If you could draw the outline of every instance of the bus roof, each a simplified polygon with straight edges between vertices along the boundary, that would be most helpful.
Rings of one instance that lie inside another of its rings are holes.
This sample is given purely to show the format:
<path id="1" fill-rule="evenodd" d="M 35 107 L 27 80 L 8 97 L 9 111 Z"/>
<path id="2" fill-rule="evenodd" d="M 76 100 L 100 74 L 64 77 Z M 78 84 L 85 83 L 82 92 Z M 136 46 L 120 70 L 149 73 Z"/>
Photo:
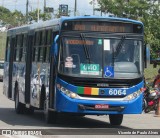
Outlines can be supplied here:
<path id="1" fill-rule="evenodd" d="M 16 34 L 24 32 L 28 32 L 26 31 L 31 30 L 43 28 L 46 28 L 50 26 L 59 25 L 59 23 L 60 19 L 54 19 L 50 20 L 37 23 L 30 24 L 18 27 L 12 28 L 8 30 L 8 35 Z"/>
<path id="2" fill-rule="evenodd" d="M 58 19 L 54 19 L 37 23 L 27 25 L 18 27 L 12 28 L 8 30 L 8 35 L 16 34 L 24 32 L 30 30 L 38 29 L 47 27 L 55 25 L 61 25 L 64 21 L 79 20 L 88 20 L 86 21 L 98 20 L 109 21 L 124 22 L 139 24 L 143 25 L 143 23 L 139 21 L 135 20 L 133 20 L 126 18 L 111 17 L 107 16 L 104 17 L 100 16 L 82 16 L 70 17 L 66 17 L 64 16 Z"/>
<path id="3" fill-rule="evenodd" d="M 136 23 L 144 25 L 143 24 L 143 23 L 139 21 L 126 18 L 111 17 L 109 16 L 83 16 L 71 17 L 67 17 L 63 16 L 62 18 L 61 16 L 61 22 L 65 21 L 66 20 L 78 20 L 82 19 L 86 20 L 84 19 L 89 20 L 95 20 L 93 19 L 101 20 L 105 20 L 116 21 L 125 22 Z"/>

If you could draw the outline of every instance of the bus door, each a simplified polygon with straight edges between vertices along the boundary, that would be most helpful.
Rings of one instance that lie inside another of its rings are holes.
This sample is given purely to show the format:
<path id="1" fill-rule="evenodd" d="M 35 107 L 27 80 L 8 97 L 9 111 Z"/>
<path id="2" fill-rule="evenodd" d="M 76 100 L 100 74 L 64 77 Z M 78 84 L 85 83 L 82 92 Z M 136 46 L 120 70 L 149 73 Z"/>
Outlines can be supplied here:
<path id="1" fill-rule="evenodd" d="M 25 103 L 31 104 L 30 103 L 30 88 L 31 74 L 30 76 L 31 72 L 31 67 L 32 53 L 33 38 L 33 35 L 28 35 L 27 41 L 28 39 L 27 43 L 27 47 L 26 52 L 27 50 L 26 60 L 26 64 L 25 79 Z"/>
<path id="2" fill-rule="evenodd" d="M 14 50 L 16 42 L 16 37 L 12 37 L 10 43 L 10 52 L 9 63 L 9 67 L 8 82 L 9 85 L 8 90 L 8 98 L 13 98 L 14 99 L 13 95 L 14 96 L 13 94 L 14 90 L 13 88 L 12 90 L 12 77 L 14 76 L 12 76 L 14 72 L 13 59 L 14 61 Z"/>
<path id="3" fill-rule="evenodd" d="M 49 90 L 49 108 L 54 108 L 54 110 L 56 105 L 55 101 L 56 103 L 55 97 L 56 99 L 55 88 L 55 82 L 56 84 L 55 79 L 57 74 L 56 65 L 57 67 L 56 59 L 57 61 L 56 57 L 57 58 L 56 56 L 58 56 L 53 54 L 53 52 L 50 57 L 50 77 L 49 81 L 50 79 Z M 52 36 L 54 41 L 55 42 L 51 42 L 53 43 L 52 46 L 51 50 L 55 50 L 55 48 L 53 48 L 56 43 L 58 43 L 55 41 L 59 38 L 57 37 L 56 39 L 56 37 L 58 34 L 58 32 L 53 32 Z"/>

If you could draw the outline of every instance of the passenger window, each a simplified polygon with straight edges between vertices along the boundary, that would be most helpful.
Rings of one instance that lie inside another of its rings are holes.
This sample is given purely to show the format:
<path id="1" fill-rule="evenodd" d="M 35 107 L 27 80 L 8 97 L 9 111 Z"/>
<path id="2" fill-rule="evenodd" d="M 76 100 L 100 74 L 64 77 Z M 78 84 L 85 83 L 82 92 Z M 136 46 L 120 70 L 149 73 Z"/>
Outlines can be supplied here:
<path id="1" fill-rule="evenodd" d="M 46 56 L 46 62 L 49 62 L 50 61 L 49 57 L 50 59 L 50 47 L 47 47 Z"/>
<path id="2" fill-rule="evenodd" d="M 22 57 L 23 45 L 22 41 L 23 43 L 23 38 L 21 34 L 19 35 L 17 35 L 16 38 L 16 43 L 14 53 L 14 61 L 18 61 L 17 62 L 21 61 Z"/>
<path id="3" fill-rule="evenodd" d="M 36 47 L 35 50 L 35 62 L 37 62 L 38 58 L 38 47 Z"/>
<path id="4" fill-rule="evenodd" d="M 47 45 L 50 45 L 51 43 L 52 34 L 52 30 L 50 29 L 51 30 L 47 30 L 47 34 L 46 37 L 47 35 L 46 41 L 47 39 Z"/>
<path id="5" fill-rule="evenodd" d="M 24 35 L 21 35 L 19 39 L 20 39 L 20 45 L 19 56 L 19 60 L 21 63 L 22 59 L 23 49 L 23 43 Z"/>
<path id="6" fill-rule="evenodd" d="M 35 47 L 33 47 L 32 60 L 33 61 L 35 61 Z"/>
<path id="7" fill-rule="evenodd" d="M 5 53 L 6 57 L 5 55 L 5 61 L 9 62 L 10 52 L 10 39 L 11 38 L 7 37 L 7 41 L 6 50 L 6 55 Z"/>
<path id="8" fill-rule="evenodd" d="M 38 45 L 40 45 L 41 47 L 42 43 L 42 31 L 40 31 L 39 34 L 39 41 Z"/>
<path id="9" fill-rule="evenodd" d="M 40 32 L 36 32 L 35 35 L 35 40 L 34 44 L 35 46 L 39 46 L 41 42 L 40 36 L 41 38 L 41 32 L 39 31 Z"/>
<path id="10" fill-rule="evenodd" d="M 41 37 L 42 41 L 42 45 L 46 44 L 45 43 L 45 31 L 46 30 L 42 31 L 42 39 Z"/>
<path id="11" fill-rule="evenodd" d="M 16 55 L 16 57 L 15 61 L 19 61 L 19 49 L 16 49 L 15 53 Z"/>
<path id="12" fill-rule="evenodd" d="M 44 51 L 44 56 L 43 61 L 45 62 L 49 62 L 50 52 L 50 47 L 45 47 L 43 53 Z"/>
<path id="13" fill-rule="evenodd" d="M 38 61 L 41 61 L 42 63 L 43 59 L 43 47 L 39 47 L 38 50 Z"/>
<path id="14" fill-rule="evenodd" d="M 27 39 L 27 34 L 24 34 L 23 37 L 23 44 L 22 57 L 22 62 L 25 62 L 26 60 L 26 53 Z"/>

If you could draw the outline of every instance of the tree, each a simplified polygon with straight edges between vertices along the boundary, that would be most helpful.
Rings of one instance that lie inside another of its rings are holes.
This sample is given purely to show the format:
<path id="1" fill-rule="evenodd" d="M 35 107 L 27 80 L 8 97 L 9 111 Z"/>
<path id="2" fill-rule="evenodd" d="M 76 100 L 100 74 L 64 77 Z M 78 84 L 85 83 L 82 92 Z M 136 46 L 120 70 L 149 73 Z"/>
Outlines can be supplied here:
<path id="1" fill-rule="evenodd" d="M 0 18 L 1 22 L 5 24 L 6 23 L 10 23 L 11 18 L 12 20 L 11 12 L 7 9 L 1 6 L 0 7 Z"/>
<path id="2" fill-rule="evenodd" d="M 43 20 L 43 21 L 51 19 L 51 14 L 49 13 L 41 13 L 41 10 L 39 10 L 39 20 Z M 37 12 L 38 14 L 38 9 L 34 10 L 33 12 L 29 12 L 29 15 L 30 21 L 34 21 L 37 22 L 38 21 Z"/>
<path id="3" fill-rule="evenodd" d="M 111 14 L 118 17 L 126 17 L 132 19 L 138 20 L 143 22 L 144 26 L 145 39 L 145 43 L 147 43 L 151 45 L 151 51 L 152 57 L 157 57 L 156 51 L 160 49 L 160 4 L 155 2 L 155 0 L 154 1 L 144 0 L 98 0 L 99 6 L 100 7 L 98 10 L 106 13 Z"/>
<path id="4" fill-rule="evenodd" d="M 0 19 L 3 24 L 8 24 L 12 26 L 19 26 L 23 24 L 24 24 L 25 17 L 24 16 L 21 12 L 16 10 L 13 12 L 12 12 L 6 8 L 0 6 Z"/>
<path id="5" fill-rule="evenodd" d="M 12 13 L 11 14 L 13 19 L 12 20 L 12 25 L 15 26 L 20 26 L 24 24 L 25 24 L 25 16 L 19 11 L 16 10 Z"/>
<path id="6" fill-rule="evenodd" d="M 16 10 L 13 12 L 12 12 L 6 8 L 1 6 L 0 7 L 0 22 L 2 22 L 4 24 L 10 24 L 10 25 L 15 27 L 16 26 L 20 26 L 26 24 L 26 15 L 25 15 L 21 12 Z M 39 12 L 40 12 L 39 15 L 40 20 L 47 20 L 51 19 L 51 14 L 49 13 L 41 13 L 41 9 Z M 30 19 L 31 19 L 36 22 L 37 22 L 37 11 L 39 10 L 36 10 L 32 12 L 29 12 L 29 15 Z"/>

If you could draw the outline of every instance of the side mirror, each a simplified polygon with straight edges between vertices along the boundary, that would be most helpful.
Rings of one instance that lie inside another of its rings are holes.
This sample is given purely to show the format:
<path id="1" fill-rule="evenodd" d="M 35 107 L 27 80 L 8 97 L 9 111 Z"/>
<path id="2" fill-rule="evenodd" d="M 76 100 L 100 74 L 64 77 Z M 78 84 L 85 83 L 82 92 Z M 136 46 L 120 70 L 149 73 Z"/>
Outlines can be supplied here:
<path id="1" fill-rule="evenodd" d="M 145 49 L 145 56 L 144 54 L 145 60 L 144 58 L 145 64 L 145 68 L 147 68 L 150 64 L 150 45 L 148 44 L 146 44 L 145 47 L 144 51 Z"/>
<path id="2" fill-rule="evenodd" d="M 59 35 L 56 35 L 54 39 L 54 41 L 51 49 L 51 53 L 56 56 L 57 56 L 58 52 L 58 45 Z"/>

